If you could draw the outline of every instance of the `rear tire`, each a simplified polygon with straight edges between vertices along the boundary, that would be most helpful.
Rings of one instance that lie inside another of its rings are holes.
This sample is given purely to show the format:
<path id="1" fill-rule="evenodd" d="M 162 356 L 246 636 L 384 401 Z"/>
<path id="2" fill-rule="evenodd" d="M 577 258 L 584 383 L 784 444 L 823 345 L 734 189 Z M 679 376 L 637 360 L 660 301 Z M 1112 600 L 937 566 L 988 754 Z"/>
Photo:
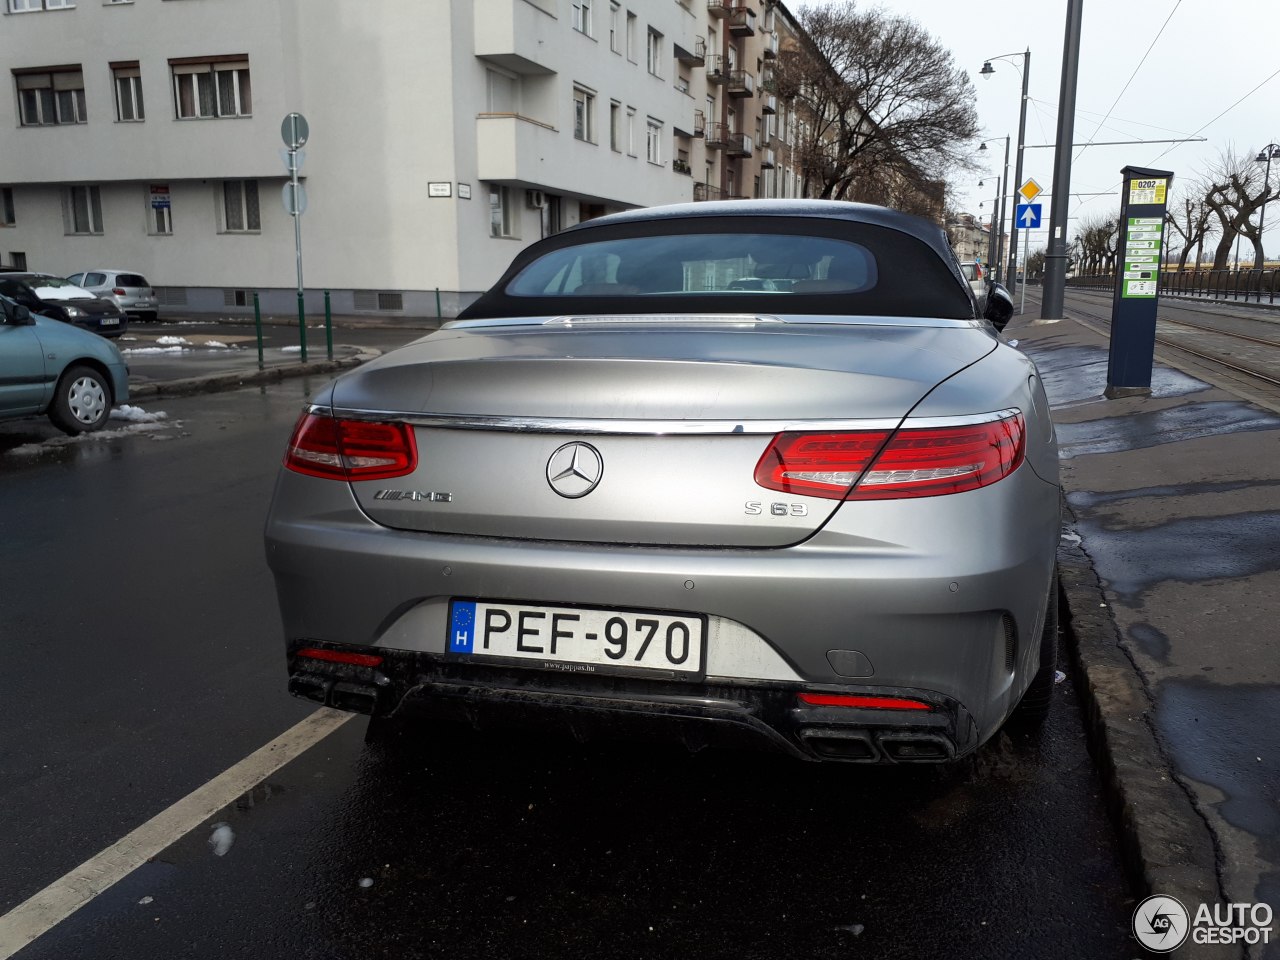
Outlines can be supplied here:
<path id="1" fill-rule="evenodd" d="M 1013 712 L 1012 719 L 1024 726 L 1041 726 L 1049 715 L 1056 683 L 1057 661 L 1057 638 L 1059 621 L 1057 572 L 1055 567 L 1050 588 L 1040 646 L 1040 666 L 1027 688 L 1020 702 Z"/>
<path id="2" fill-rule="evenodd" d="M 75 435 L 100 429 L 107 422 L 113 403 L 112 389 L 108 379 L 100 372 L 87 366 L 77 365 L 67 369 L 57 383 L 49 416 L 54 425 L 67 434 Z"/>

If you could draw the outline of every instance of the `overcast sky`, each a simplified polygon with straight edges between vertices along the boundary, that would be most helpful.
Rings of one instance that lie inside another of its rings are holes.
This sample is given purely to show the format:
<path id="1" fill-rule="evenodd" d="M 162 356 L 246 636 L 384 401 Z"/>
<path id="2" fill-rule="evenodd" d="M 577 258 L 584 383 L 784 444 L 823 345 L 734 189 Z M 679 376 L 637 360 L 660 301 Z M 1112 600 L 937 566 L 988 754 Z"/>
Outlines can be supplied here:
<path id="1" fill-rule="evenodd" d="M 1127 164 L 1175 171 L 1174 196 L 1230 147 L 1253 158 L 1267 142 L 1280 142 L 1280 57 L 1275 56 L 1280 27 L 1275 0 L 1153 0 L 1131 4 L 1084 0 L 1074 142 L 1206 137 L 1205 143 L 1078 147 L 1073 152 L 1071 218 L 1119 209 L 1120 169 Z M 1067 0 L 887 0 L 861 3 L 914 18 L 952 51 L 958 66 L 968 71 L 975 87 L 982 139 L 1011 136 L 1010 179 L 1014 177 L 1022 56 L 994 61 L 995 75 L 978 76 L 984 60 L 1030 48 L 1031 62 L 1026 144 L 1049 144 L 1055 142 Z M 954 201 L 960 210 L 988 217 L 993 204 L 994 184 L 978 189 L 979 176 L 952 178 Z M 1033 177 L 1047 192 L 1052 189 L 1053 149 L 1026 149 L 1023 178 Z M 1271 258 L 1280 255 L 1280 201 L 1267 207 L 1266 251 Z M 1003 166 L 1003 142 L 990 144 L 979 162 L 995 176 Z M 1046 242 L 1050 206 L 1044 197 L 1044 231 L 1031 236 L 1032 250 Z M 1272 162 L 1272 180 L 1280 179 L 1280 162 Z M 1241 261 L 1252 262 L 1251 247 L 1241 250 Z"/>

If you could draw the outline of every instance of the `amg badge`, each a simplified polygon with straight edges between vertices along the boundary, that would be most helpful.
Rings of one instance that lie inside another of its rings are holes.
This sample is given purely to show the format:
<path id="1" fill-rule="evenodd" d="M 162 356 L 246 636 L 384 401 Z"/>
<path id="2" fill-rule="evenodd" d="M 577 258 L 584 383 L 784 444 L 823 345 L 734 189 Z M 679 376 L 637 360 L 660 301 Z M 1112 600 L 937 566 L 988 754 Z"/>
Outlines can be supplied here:
<path id="1" fill-rule="evenodd" d="M 452 493 L 431 491 L 397 490 L 379 490 L 374 493 L 374 499 L 393 501 L 402 500 L 436 502 L 451 502 L 453 498 Z"/>

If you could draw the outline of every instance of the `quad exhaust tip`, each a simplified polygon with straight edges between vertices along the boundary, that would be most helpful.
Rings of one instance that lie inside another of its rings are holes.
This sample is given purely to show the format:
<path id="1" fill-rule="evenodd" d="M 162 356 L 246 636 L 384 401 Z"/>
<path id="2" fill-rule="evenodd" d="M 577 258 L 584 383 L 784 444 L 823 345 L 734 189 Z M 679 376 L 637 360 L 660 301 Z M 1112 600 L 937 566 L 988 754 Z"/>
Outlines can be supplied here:
<path id="1" fill-rule="evenodd" d="M 819 728 L 804 728 L 799 731 L 799 736 L 812 752 L 822 759 L 848 762 L 945 763 L 955 759 L 955 746 L 946 737 L 929 734 L 899 733 L 883 733 L 874 736 L 868 731 L 846 730 Z"/>

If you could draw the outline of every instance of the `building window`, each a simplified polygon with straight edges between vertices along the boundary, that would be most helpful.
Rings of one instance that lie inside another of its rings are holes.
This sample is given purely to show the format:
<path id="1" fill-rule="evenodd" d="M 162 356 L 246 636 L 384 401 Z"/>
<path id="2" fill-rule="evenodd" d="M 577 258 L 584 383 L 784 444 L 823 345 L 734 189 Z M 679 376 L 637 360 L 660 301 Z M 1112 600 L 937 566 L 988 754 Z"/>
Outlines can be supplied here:
<path id="1" fill-rule="evenodd" d="M 15 76 L 19 97 L 21 125 L 28 126 L 85 123 L 87 118 L 82 69 L 76 68 L 43 72 L 24 72 Z"/>
<path id="2" fill-rule="evenodd" d="M 76 4 L 71 0 L 9 0 L 8 7 L 10 13 L 18 13 L 43 10 L 74 8 Z"/>
<path id="3" fill-rule="evenodd" d="M 261 230 L 258 185 L 257 180 L 228 180 L 221 183 L 222 203 L 221 202 L 223 232 L 233 233 L 240 232 L 257 232 Z"/>
<path id="4" fill-rule="evenodd" d="M 15 270 L 24 271 L 28 269 L 27 260 L 25 252 L 17 251 L 11 251 L 9 255 L 10 264 Z"/>
<path id="5" fill-rule="evenodd" d="M 497 238 L 516 238 L 518 234 L 516 227 L 516 218 L 517 214 L 513 200 L 514 192 L 511 188 L 492 185 L 490 189 L 490 224 L 491 236 Z"/>
<path id="6" fill-rule="evenodd" d="M 13 191 L 12 187 L 4 187 L 0 189 L 0 226 L 11 226 L 15 225 L 16 221 Z"/>
<path id="7" fill-rule="evenodd" d="M 148 233 L 152 235 L 172 235 L 171 191 L 168 184 L 150 184 L 146 190 Z"/>
<path id="8" fill-rule="evenodd" d="M 98 186 L 77 185 L 64 188 L 63 197 L 64 231 L 70 235 L 94 235 L 103 233 L 100 193 Z"/>
<path id="9" fill-rule="evenodd" d="M 113 65 L 113 74 L 115 85 L 117 120 L 123 122 L 142 121 L 145 117 L 139 65 L 133 62 L 132 64 Z"/>
<path id="10" fill-rule="evenodd" d="M 662 126 L 660 122 L 650 118 L 647 123 L 646 158 L 651 163 L 658 164 L 662 162 L 661 142 Z"/>
<path id="11" fill-rule="evenodd" d="M 574 29 L 589 36 L 592 36 L 592 0 L 573 0 L 572 7 L 572 24 Z"/>
<path id="12" fill-rule="evenodd" d="M 180 119 L 249 116 L 253 113 L 249 64 L 245 57 L 191 61 L 187 59 L 170 61 L 173 76 L 176 117 Z"/>
<path id="13" fill-rule="evenodd" d="M 610 145 L 612 150 L 616 152 L 621 152 L 622 148 L 621 140 L 622 136 L 621 124 L 622 112 L 621 104 L 615 101 L 610 104 Z"/>
<path id="14" fill-rule="evenodd" d="M 647 35 L 647 43 L 646 64 L 649 73 L 654 76 L 661 77 L 662 42 L 663 38 L 662 34 L 650 28 Z"/>
<path id="15" fill-rule="evenodd" d="M 610 4 L 609 38 L 611 51 L 615 53 L 621 53 L 621 45 L 622 39 L 620 35 L 621 27 L 621 9 L 619 4 L 615 2 Z"/>
<path id="16" fill-rule="evenodd" d="M 577 140 L 595 143 L 594 116 L 595 97 L 591 92 L 579 87 L 574 88 L 574 135 Z"/>
<path id="17" fill-rule="evenodd" d="M 636 49 L 638 22 L 636 14 L 628 11 L 626 17 L 626 30 L 625 34 L 626 54 L 627 58 L 633 62 L 637 62 L 636 57 Z"/>

